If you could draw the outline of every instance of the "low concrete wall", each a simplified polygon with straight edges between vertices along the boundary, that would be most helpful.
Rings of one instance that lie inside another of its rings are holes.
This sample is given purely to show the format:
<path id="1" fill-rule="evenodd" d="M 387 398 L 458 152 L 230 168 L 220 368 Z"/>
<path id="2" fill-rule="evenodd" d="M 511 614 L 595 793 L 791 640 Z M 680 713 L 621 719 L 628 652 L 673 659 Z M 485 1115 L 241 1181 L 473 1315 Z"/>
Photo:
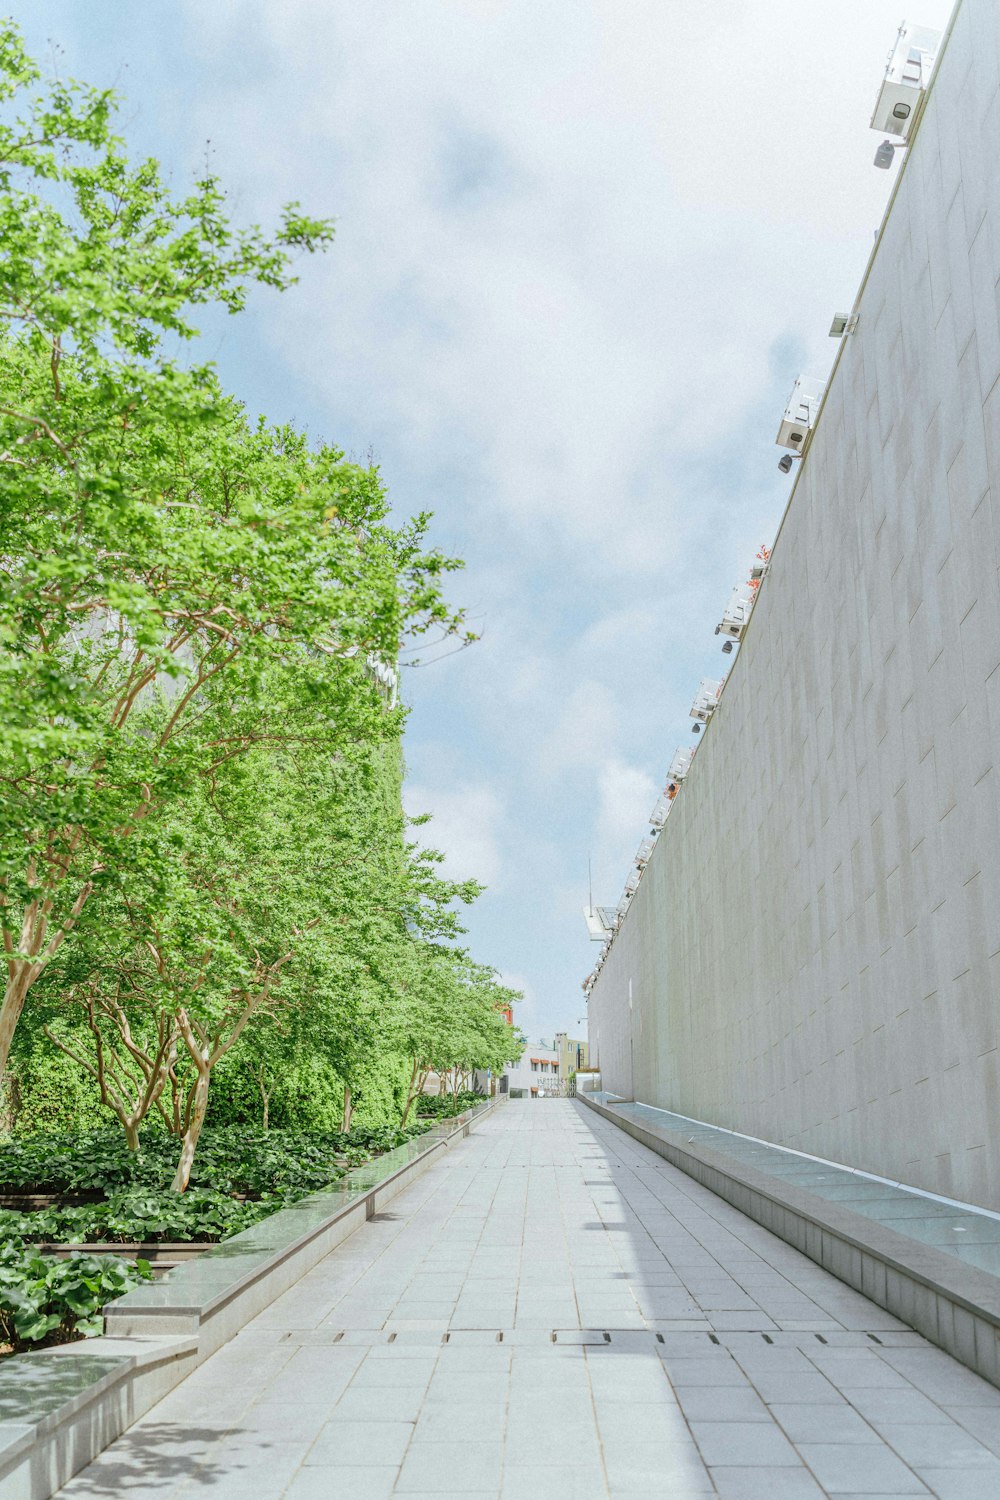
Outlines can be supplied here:
<path id="1" fill-rule="evenodd" d="M 0 1492 L 5 1500 L 46 1500 L 188 1374 L 197 1364 L 197 1338 L 182 1338 L 116 1339 L 98 1338 L 44 1352 L 17 1356 L 0 1374 Z"/>

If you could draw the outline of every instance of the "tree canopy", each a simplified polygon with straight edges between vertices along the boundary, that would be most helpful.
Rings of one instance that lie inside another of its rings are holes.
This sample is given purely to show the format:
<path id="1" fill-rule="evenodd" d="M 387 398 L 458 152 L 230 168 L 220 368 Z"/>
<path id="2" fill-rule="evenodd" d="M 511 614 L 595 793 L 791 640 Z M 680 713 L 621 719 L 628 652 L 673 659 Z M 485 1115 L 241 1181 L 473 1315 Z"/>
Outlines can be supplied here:
<path id="1" fill-rule="evenodd" d="M 476 887 L 446 884 L 407 841 L 400 800 L 402 708 L 388 689 L 401 648 L 431 627 L 463 640 L 463 617 L 444 600 L 443 581 L 460 564 L 427 545 L 427 515 L 393 526 L 379 473 L 287 426 L 252 421 L 197 354 L 195 310 L 212 304 L 239 314 L 252 284 L 288 289 L 295 256 L 327 249 L 334 229 L 291 202 L 272 231 L 231 225 L 220 183 L 208 174 L 177 196 L 153 160 L 133 161 L 116 131 L 114 94 L 71 82 L 45 82 L 9 23 L 0 32 L 0 480 L 0 919 L 7 978 L 0 1014 L 0 1076 L 23 1017 L 90 1078 L 133 1142 L 145 1118 L 157 1118 L 182 1141 L 177 1187 L 185 1186 L 215 1068 L 237 1050 L 289 1056 L 282 1039 L 326 1058 L 344 1088 L 345 1116 L 375 1058 L 394 1058 L 402 1097 L 424 1067 L 499 1067 L 517 1043 L 498 1013 L 508 994 L 457 945 L 456 903 L 474 898 Z"/>

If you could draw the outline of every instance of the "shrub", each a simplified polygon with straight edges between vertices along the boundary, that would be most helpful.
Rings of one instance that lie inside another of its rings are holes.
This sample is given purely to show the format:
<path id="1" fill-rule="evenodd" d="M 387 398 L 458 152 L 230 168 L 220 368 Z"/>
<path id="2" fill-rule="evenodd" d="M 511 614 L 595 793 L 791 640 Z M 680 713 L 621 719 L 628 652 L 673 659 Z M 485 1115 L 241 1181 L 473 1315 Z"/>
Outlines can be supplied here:
<path id="1" fill-rule="evenodd" d="M 57 1343 L 103 1332 L 102 1307 L 152 1275 L 149 1263 L 141 1260 L 133 1264 L 115 1257 L 76 1254 L 63 1258 L 43 1254 L 12 1239 L 0 1244 L 0 1337 L 16 1350 L 42 1343 Z"/>
<path id="2" fill-rule="evenodd" d="M 216 1241 L 243 1230 L 282 1205 L 282 1199 L 263 1198 L 246 1203 L 218 1191 L 194 1188 L 183 1194 L 139 1188 L 111 1195 L 101 1202 L 47 1208 L 28 1212 L 0 1209 L 0 1240 L 13 1236 L 28 1242 L 77 1244 L 89 1242 Z M 302 1195 L 293 1193 L 287 1202 Z"/>
<path id="3" fill-rule="evenodd" d="M 460 1091 L 457 1095 L 422 1095 L 416 1100 L 415 1110 L 418 1118 L 429 1119 L 453 1116 L 484 1102 L 484 1096 L 470 1091 Z"/>
<path id="4" fill-rule="evenodd" d="M 86 1130 L 102 1128 L 110 1117 L 101 1102 L 96 1084 L 64 1054 L 54 1048 L 39 1028 L 21 1027 L 18 1031 L 11 1054 L 5 1083 L 7 1127 L 24 1134 L 46 1130 L 66 1130 L 74 1126 Z M 82 1046 L 87 1048 L 89 1040 L 81 1035 Z"/>
<path id="5" fill-rule="evenodd" d="M 238 1051 L 219 1065 L 212 1083 L 206 1129 L 233 1126 L 252 1127 L 261 1131 L 265 1126 L 265 1093 L 267 1128 L 271 1130 L 337 1131 L 342 1121 L 344 1085 L 331 1062 L 326 1057 L 304 1050 L 284 1068 L 263 1070 L 255 1058 Z"/>

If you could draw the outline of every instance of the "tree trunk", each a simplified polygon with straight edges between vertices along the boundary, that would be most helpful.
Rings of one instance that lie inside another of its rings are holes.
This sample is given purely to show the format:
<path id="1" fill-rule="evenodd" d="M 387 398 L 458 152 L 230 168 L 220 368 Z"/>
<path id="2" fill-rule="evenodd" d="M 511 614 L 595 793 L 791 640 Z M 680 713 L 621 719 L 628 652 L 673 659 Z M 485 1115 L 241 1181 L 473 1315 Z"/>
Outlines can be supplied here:
<path id="1" fill-rule="evenodd" d="M 54 933 L 49 934 L 49 900 L 39 905 L 37 900 L 31 901 L 25 910 L 17 948 L 30 956 L 24 959 L 7 959 L 8 975 L 3 1001 L 0 1005 L 0 1082 L 4 1078 L 14 1035 L 29 989 L 46 964 L 57 952 L 67 934 L 72 930 L 93 888 L 93 882 L 89 879 L 81 888 L 65 921 Z M 28 876 L 31 884 L 36 885 L 33 866 Z M 4 923 L 5 942 L 12 936 Z"/>
<path id="2" fill-rule="evenodd" d="M 405 1128 L 408 1117 L 416 1096 L 415 1086 L 419 1071 L 419 1062 L 415 1060 L 412 1068 L 408 1086 L 406 1102 L 400 1123 L 400 1128 Z"/>
<path id="3" fill-rule="evenodd" d="M 182 1149 L 176 1173 L 171 1186 L 173 1191 L 184 1192 L 188 1186 L 195 1152 L 207 1110 L 210 1078 L 210 1068 L 199 1068 L 195 1089 L 193 1105 L 189 1122 L 182 1139 Z"/>
<path id="4" fill-rule="evenodd" d="M 269 1102 L 271 1089 L 265 1087 L 266 1081 L 266 1071 L 263 1065 L 256 1070 L 255 1075 L 262 1101 L 263 1112 L 262 1117 L 262 1130 L 267 1134 L 269 1127 Z"/>
<path id="5" fill-rule="evenodd" d="M 137 1153 L 139 1145 L 139 1134 L 137 1122 L 124 1120 L 121 1121 L 125 1133 L 128 1151 L 131 1153 Z"/>
<path id="6" fill-rule="evenodd" d="M 350 1130 L 353 1111 L 351 1089 L 349 1085 L 345 1085 L 344 1094 L 344 1101 L 342 1123 L 341 1129 L 342 1133 L 346 1133 Z"/>
<path id="7" fill-rule="evenodd" d="M 31 962 L 12 960 L 11 965 L 13 971 L 9 976 L 0 1010 L 0 1080 L 5 1076 L 9 1054 L 16 1028 L 22 1012 L 30 985 Z"/>
<path id="8" fill-rule="evenodd" d="M 12 1134 L 15 1128 L 18 1115 L 20 1111 L 20 1088 L 18 1079 L 16 1074 L 8 1074 L 0 1083 L 0 1133 Z"/>

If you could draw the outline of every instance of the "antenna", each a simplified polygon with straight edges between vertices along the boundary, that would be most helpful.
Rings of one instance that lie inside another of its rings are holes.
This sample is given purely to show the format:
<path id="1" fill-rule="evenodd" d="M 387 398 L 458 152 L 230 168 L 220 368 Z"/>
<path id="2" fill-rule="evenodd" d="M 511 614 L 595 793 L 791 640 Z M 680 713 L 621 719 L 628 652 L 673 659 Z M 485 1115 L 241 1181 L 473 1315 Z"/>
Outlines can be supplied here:
<path id="1" fill-rule="evenodd" d="M 591 857 L 588 852 L 588 888 L 589 910 L 592 916 L 593 912 L 592 880 Z"/>

